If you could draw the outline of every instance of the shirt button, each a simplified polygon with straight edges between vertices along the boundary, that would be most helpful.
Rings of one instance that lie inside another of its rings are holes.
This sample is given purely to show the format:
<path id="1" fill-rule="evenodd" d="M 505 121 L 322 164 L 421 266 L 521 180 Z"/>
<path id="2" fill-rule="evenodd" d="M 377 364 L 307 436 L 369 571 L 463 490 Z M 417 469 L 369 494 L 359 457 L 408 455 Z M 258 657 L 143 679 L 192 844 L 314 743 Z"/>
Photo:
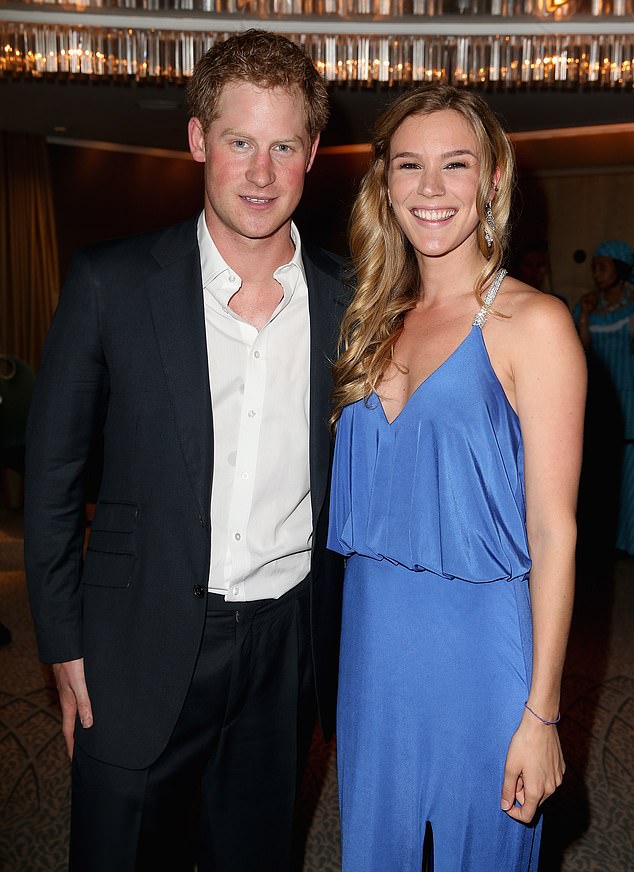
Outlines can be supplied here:
<path id="1" fill-rule="evenodd" d="M 241 475 L 242 480 L 247 480 L 249 476 L 248 477 L 248 473 L 244 472 Z"/>
<path id="2" fill-rule="evenodd" d="M 195 585 L 193 588 L 193 593 L 195 597 L 199 598 L 203 598 L 205 594 L 205 590 L 203 586 L 201 585 Z"/>
<path id="3" fill-rule="evenodd" d="M 254 410 L 249 410 L 248 415 L 249 418 L 254 418 L 256 415 L 256 411 Z"/>
<path id="4" fill-rule="evenodd" d="M 241 535 L 239 532 L 235 532 L 237 533 L 234 533 L 234 538 L 236 541 L 240 541 L 241 539 Z"/>
<path id="5" fill-rule="evenodd" d="M 230 273 L 228 277 L 229 278 L 229 282 L 234 283 L 236 280 L 236 276 L 232 273 Z"/>
<path id="6" fill-rule="evenodd" d="M 238 586 L 234 586 L 232 590 L 232 592 L 234 596 L 238 596 L 239 592 L 239 588 Z"/>
<path id="7" fill-rule="evenodd" d="M 254 358 L 256 359 L 260 359 L 261 355 L 261 353 L 260 352 L 256 350 L 254 353 Z"/>

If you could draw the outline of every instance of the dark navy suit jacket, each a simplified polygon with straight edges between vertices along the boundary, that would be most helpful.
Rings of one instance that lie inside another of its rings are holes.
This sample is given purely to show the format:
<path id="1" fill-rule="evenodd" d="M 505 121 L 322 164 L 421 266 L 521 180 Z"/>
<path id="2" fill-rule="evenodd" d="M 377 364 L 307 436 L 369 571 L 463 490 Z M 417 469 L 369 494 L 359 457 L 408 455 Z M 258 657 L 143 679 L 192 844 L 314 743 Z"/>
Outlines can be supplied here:
<path id="1" fill-rule="evenodd" d="M 77 740 L 90 755 L 114 764 L 138 769 L 150 765 L 165 747 L 180 711 L 195 665 L 203 631 L 210 553 L 210 497 L 213 469 L 213 435 L 200 263 L 195 219 L 161 232 L 93 247 L 77 254 L 63 289 L 47 342 L 34 393 L 27 438 L 25 537 L 27 576 L 41 659 L 50 663 L 83 657 L 95 724 L 89 731 L 78 728 Z M 311 578 L 312 644 L 318 701 L 323 730 L 329 736 L 334 724 L 342 574 L 341 557 L 326 550 L 331 442 L 327 424 L 331 387 L 330 362 L 334 359 L 339 326 L 348 298 L 338 259 L 305 243 L 303 257 L 309 292 L 310 328 L 310 472 L 314 530 Z M 84 560 L 83 471 L 94 435 L 103 433 L 104 455 L 102 483 Z"/>

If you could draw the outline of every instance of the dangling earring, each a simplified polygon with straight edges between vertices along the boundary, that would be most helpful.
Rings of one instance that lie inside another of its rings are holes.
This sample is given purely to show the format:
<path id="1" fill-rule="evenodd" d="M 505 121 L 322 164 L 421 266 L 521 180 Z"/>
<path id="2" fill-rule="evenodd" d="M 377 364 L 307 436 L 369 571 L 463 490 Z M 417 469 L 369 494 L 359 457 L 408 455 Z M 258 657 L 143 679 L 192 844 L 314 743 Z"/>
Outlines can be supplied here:
<path id="1" fill-rule="evenodd" d="M 486 243 L 490 249 L 493 245 L 493 237 L 490 231 L 495 231 L 495 222 L 493 214 L 491 200 L 485 204 L 485 211 L 486 223 L 484 226 L 484 234 Z"/>
<path id="2" fill-rule="evenodd" d="M 392 203 L 390 193 L 388 189 L 387 191 L 387 195 L 388 205 L 391 210 L 392 208 Z"/>

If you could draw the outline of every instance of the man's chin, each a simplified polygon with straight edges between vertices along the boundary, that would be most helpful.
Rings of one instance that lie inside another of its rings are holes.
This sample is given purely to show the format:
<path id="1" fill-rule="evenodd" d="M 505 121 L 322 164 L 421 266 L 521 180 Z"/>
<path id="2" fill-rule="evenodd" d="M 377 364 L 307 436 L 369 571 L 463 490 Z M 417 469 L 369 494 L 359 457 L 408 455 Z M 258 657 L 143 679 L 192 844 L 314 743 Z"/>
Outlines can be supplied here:
<path id="1" fill-rule="evenodd" d="M 288 235 L 292 215 L 282 221 L 278 221 L 274 223 L 269 223 L 258 226 L 250 225 L 237 229 L 241 236 L 254 242 L 259 241 L 269 240 L 281 233 Z"/>

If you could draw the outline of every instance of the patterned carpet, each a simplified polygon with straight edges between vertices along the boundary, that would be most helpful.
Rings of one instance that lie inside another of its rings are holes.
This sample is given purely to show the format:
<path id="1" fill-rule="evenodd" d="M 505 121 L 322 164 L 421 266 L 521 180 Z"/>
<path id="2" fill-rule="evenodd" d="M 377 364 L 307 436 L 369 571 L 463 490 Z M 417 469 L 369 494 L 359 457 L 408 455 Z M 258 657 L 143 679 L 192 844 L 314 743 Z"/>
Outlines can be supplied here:
<path id="1" fill-rule="evenodd" d="M 634 761 L 634 559 L 618 561 L 613 573 L 580 582 L 563 693 L 561 734 L 568 766 L 564 785 L 546 807 L 541 872 L 631 872 L 634 868 L 634 806 L 631 789 Z M 0 650 L 0 869 L 4 872 L 61 872 L 65 869 L 68 820 L 68 768 L 60 731 L 60 718 L 48 671 L 37 662 L 22 570 L 21 517 L 0 510 L 0 619 L 12 630 L 13 642 Z M 324 745 L 316 734 L 304 785 L 301 817 L 306 831 L 304 861 L 297 864 L 306 872 L 340 872 L 334 747 Z"/>

